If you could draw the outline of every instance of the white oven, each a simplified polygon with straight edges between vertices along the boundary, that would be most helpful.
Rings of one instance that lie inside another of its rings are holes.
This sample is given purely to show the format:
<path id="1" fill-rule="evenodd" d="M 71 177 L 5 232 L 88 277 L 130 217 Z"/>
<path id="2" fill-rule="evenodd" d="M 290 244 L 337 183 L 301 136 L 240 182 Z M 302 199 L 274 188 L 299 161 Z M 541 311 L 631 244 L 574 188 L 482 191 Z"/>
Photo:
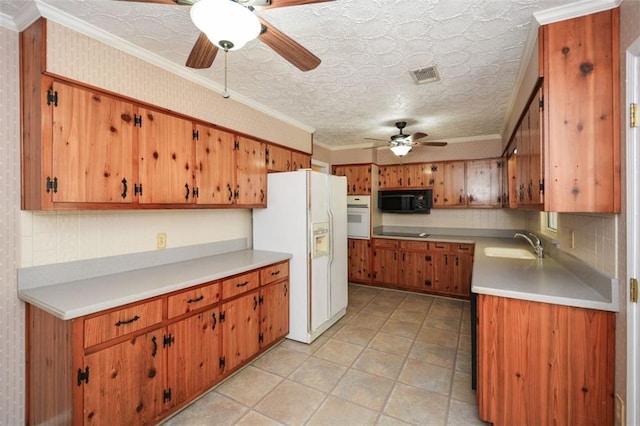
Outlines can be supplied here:
<path id="1" fill-rule="evenodd" d="M 357 196 L 347 196 L 347 232 L 348 238 L 366 239 L 370 239 L 370 207 L 371 197 L 368 195 L 361 195 Z"/>

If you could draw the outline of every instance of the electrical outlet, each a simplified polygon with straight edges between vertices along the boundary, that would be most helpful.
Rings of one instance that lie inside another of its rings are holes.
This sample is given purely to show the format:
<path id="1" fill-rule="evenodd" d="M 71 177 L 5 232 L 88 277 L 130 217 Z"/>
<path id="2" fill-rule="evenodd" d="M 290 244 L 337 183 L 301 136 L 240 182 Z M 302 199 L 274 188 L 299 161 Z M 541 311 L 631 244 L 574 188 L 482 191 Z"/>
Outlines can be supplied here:
<path id="1" fill-rule="evenodd" d="M 624 420 L 625 415 L 624 408 L 624 402 L 619 394 L 615 394 L 615 425 L 618 426 L 623 426 L 625 425 Z"/>
<path id="2" fill-rule="evenodd" d="M 157 236 L 157 247 L 158 249 L 162 249 L 166 248 L 167 242 L 166 237 L 166 233 L 158 233 Z"/>

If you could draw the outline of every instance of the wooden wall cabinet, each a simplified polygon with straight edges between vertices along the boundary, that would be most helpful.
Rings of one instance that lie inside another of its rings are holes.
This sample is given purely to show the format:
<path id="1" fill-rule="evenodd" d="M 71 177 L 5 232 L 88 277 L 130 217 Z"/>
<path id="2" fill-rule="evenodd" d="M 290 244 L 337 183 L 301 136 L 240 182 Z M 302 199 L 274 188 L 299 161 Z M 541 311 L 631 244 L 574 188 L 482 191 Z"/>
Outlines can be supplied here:
<path id="1" fill-rule="evenodd" d="M 442 182 L 440 175 L 442 168 L 442 163 L 413 163 L 404 165 L 394 165 L 380 166 L 378 170 L 379 182 L 378 189 L 419 189 L 429 187 L 433 187 Z"/>
<path id="2" fill-rule="evenodd" d="M 266 162 L 268 172 L 280 172 L 295 171 L 301 169 L 307 169 L 311 168 L 311 155 L 291 150 L 281 146 L 273 144 L 266 144 Z"/>
<path id="3" fill-rule="evenodd" d="M 480 418 L 497 426 L 523 424 L 535 425 L 550 424 L 581 425 L 586 424 L 613 425 L 615 313 L 478 294 L 478 397 Z"/>
<path id="4" fill-rule="evenodd" d="M 353 164 L 351 165 L 341 165 L 333 166 L 333 174 L 339 176 L 345 176 L 347 179 L 347 195 L 370 195 L 372 191 L 372 187 L 371 164 Z"/>
<path id="5" fill-rule="evenodd" d="M 349 282 L 353 282 L 365 284 L 371 284 L 371 274 L 370 270 L 371 260 L 371 240 L 355 239 L 350 238 L 348 241 L 348 278 Z"/>
<path id="6" fill-rule="evenodd" d="M 409 240 L 379 239 L 372 239 L 372 283 L 388 287 L 463 298 L 469 298 L 470 292 L 474 245 L 462 243 L 428 242 Z"/>
<path id="7" fill-rule="evenodd" d="M 481 160 L 471 160 L 466 162 L 466 175 L 467 205 L 470 207 L 502 207 L 502 183 L 503 159 L 483 159 Z"/>
<path id="8" fill-rule="evenodd" d="M 442 190 L 442 197 L 434 198 L 434 206 L 438 207 L 442 206 L 447 207 L 455 207 L 464 206 L 467 204 L 466 189 L 466 163 L 463 161 L 455 161 L 443 163 Z"/>
<path id="9" fill-rule="evenodd" d="M 27 424 L 154 424 L 181 408 L 288 334 L 289 318 L 289 262 L 285 261 L 223 280 L 197 286 L 148 300 L 66 321 L 57 318 L 31 305 L 27 305 L 28 342 L 27 401 Z"/>

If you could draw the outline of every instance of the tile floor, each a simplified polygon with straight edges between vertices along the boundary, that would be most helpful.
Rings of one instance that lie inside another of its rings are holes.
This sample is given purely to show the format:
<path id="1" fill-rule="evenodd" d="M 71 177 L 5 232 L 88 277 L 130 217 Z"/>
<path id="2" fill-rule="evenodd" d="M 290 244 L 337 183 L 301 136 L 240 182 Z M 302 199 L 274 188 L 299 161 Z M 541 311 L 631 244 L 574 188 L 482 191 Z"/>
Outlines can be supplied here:
<path id="1" fill-rule="evenodd" d="M 166 422 L 165 426 L 190 425 L 484 425 L 477 417 L 476 394 L 470 387 L 470 349 L 469 302 L 355 285 L 350 285 L 347 315 L 310 345 L 285 340 Z"/>

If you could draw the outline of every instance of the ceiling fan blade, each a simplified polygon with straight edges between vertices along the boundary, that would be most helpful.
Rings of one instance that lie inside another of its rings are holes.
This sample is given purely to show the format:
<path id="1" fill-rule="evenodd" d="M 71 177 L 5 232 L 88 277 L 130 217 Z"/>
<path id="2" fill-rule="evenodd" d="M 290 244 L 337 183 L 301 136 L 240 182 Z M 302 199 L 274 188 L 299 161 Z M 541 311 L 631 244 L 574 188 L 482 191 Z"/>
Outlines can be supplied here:
<path id="1" fill-rule="evenodd" d="M 197 69 L 210 68 L 213 62 L 219 49 L 207 37 L 203 32 L 201 32 L 192 49 L 186 61 L 186 66 L 192 68 Z"/>
<path id="2" fill-rule="evenodd" d="M 336 0 L 271 0 L 271 4 L 266 6 L 260 7 L 260 9 L 266 9 L 284 7 L 301 5 L 319 3 L 332 1 Z"/>
<path id="3" fill-rule="evenodd" d="M 416 132 L 411 135 L 411 139 L 414 141 L 416 141 L 423 138 L 428 136 L 428 134 L 421 132 Z"/>
<path id="4" fill-rule="evenodd" d="M 443 141 L 436 141 L 430 142 L 424 141 L 426 142 L 416 142 L 415 145 L 424 146 L 433 146 L 440 147 L 448 145 L 448 143 Z"/>
<path id="5" fill-rule="evenodd" d="M 270 47 L 277 53 L 293 65 L 302 71 L 308 71 L 314 69 L 320 64 L 321 60 L 291 38 L 261 18 L 259 18 L 265 29 L 258 37 L 260 40 Z"/>

